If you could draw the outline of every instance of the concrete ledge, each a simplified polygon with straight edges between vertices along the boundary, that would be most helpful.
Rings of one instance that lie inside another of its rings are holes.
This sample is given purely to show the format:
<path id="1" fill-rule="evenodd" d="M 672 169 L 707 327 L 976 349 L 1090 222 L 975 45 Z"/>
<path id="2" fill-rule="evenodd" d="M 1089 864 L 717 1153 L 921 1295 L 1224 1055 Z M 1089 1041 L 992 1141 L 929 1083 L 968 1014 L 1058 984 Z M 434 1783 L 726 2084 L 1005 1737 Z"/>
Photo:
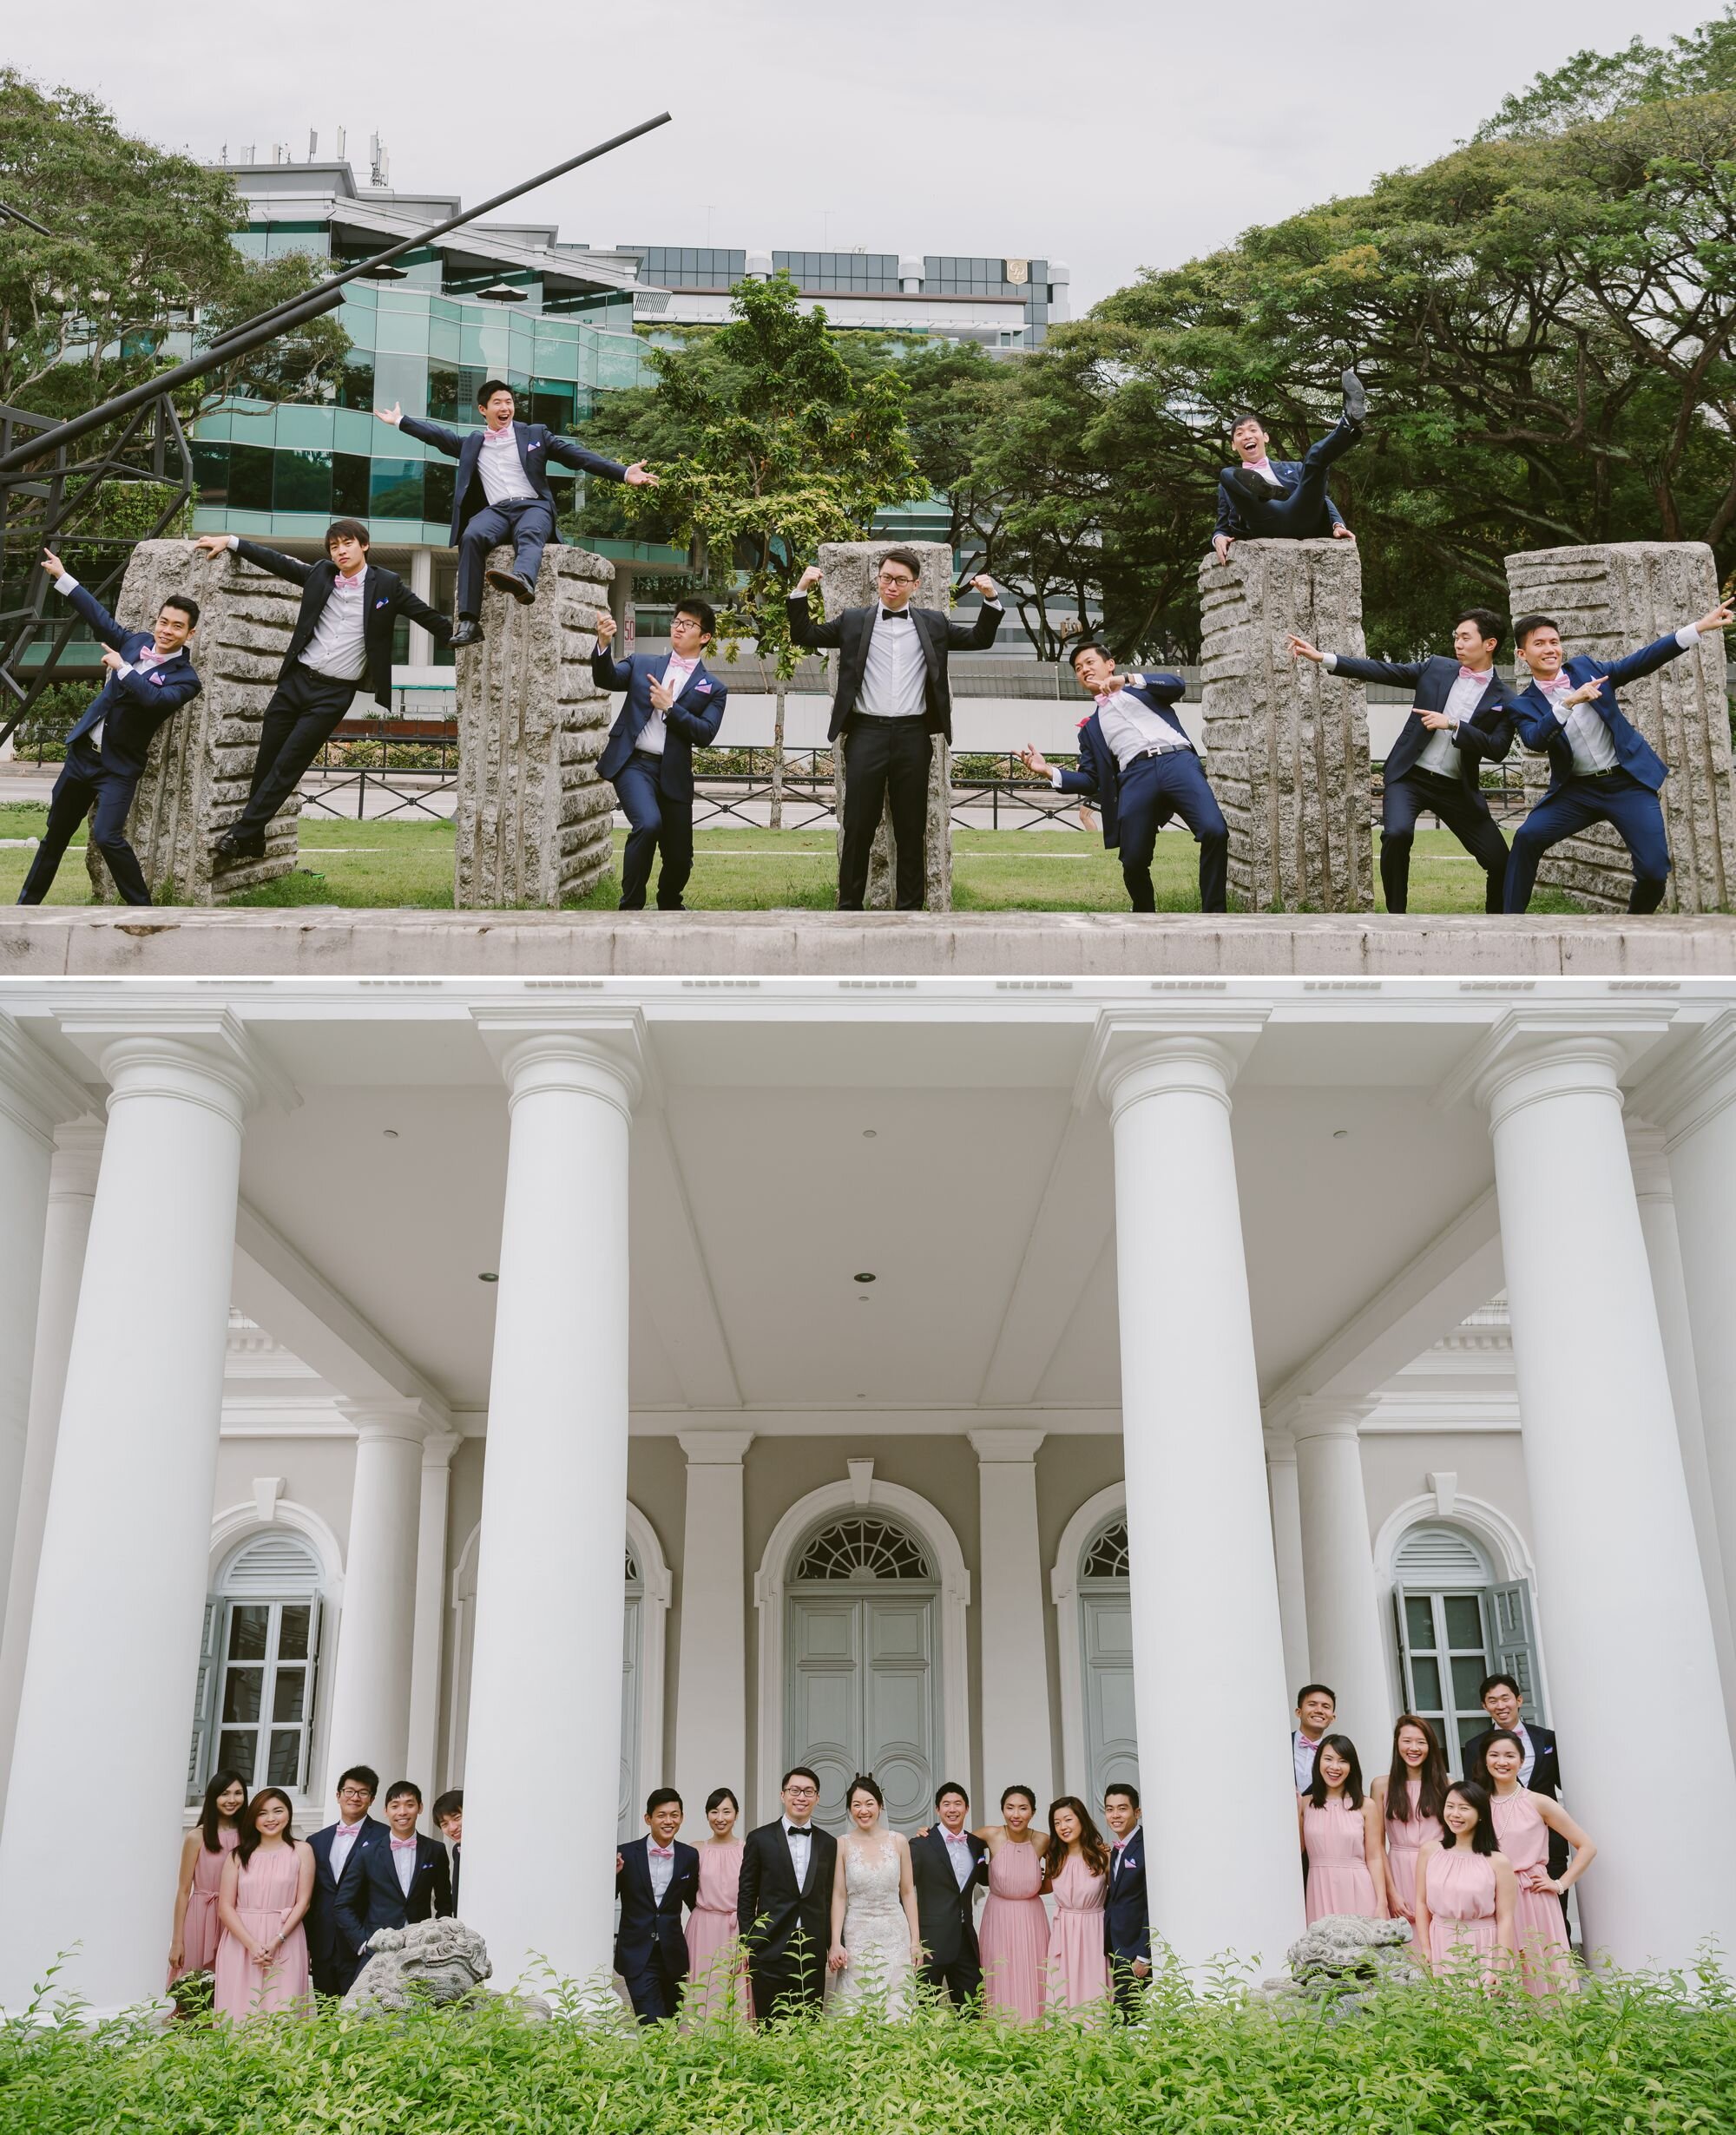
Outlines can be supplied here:
<path id="1" fill-rule="evenodd" d="M 0 976 L 1275 976 L 1366 977 L 1728 976 L 1736 971 L 1736 916 L 1489 918 L 1479 916 L 973 914 L 440 912 L 311 907 L 242 910 L 40 906 L 0 916 Z"/>

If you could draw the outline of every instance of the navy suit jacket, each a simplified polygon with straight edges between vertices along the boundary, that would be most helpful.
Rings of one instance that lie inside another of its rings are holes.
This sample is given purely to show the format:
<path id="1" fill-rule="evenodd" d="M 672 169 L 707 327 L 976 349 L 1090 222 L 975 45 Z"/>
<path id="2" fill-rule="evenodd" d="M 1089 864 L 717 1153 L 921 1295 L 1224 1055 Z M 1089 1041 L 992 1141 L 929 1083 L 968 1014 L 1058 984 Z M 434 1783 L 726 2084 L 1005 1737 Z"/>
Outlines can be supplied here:
<path id="1" fill-rule="evenodd" d="M 404 433 L 457 460 L 453 515 L 449 539 L 456 546 L 470 518 L 486 507 L 487 497 L 477 470 L 483 432 L 480 428 L 460 433 L 421 418 L 405 416 L 398 425 Z M 514 421 L 513 426 L 523 471 L 535 496 L 552 505 L 554 501 L 547 474 L 548 463 L 554 461 L 619 482 L 625 480 L 626 468 L 538 424 Z"/>
<path id="2" fill-rule="evenodd" d="M 1073 772 L 1058 766 L 1061 791 L 1095 798 L 1101 811 L 1105 846 L 1112 849 L 1119 844 L 1118 798 L 1120 767 L 1115 752 L 1103 734 L 1099 714 L 1094 711 L 1080 730 L 1080 765 Z M 1147 708 L 1158 713 L 1193 750 L 1194 745 L 1173 708 L 1186 692 L 1185 678 L 1172 673 L 1160 673 L 1142 677 L 1141 684 L 1127 692 Z"/>
<path id="3" fill-rule="evenodd" d="M 851 720 L 865 674 L 868 648 L 878 603 L 844 610 L 830 621 L 815 623 L 806 595 L 790 595 L 786 605 L 791 642 L 805 649 L 837 648 L 840 655 L 827 738 L 835 740 Z M 924 659 L 924 722 L 927 731 L 951 737 L 948 656 L 950 650 L 985 649 L 994 642 L 1004 610 L 984 604 L 973 622 L 960 621 L 937 609 L 911 606 L 908 611 L 917 632 Z"/>
<path id="4" fill-rule="evenodd" d="M 359 1874 L 346 1874 L 334 1906 L 340 1948 L 345 1956 L 358 1958 L 370 1935 L 383 1928 L 398 1929 L 433 1916 L 450 1917 L 453 1908 L 446 1847 L 443 1843 L 418 1833 L 416 1863 L 407 1895 L 399 1882 L 388 1827 L 380 1826 L 378 1838 L 369 1844 L 364 1856 L 360 1841 L 352 1850 L 352 1862 L 362 1854 Z"/>
<path id="5" fill-rule="evenodd" d="M 350 1895 L 360 1881 L 365 1851 L 390 1838 L 387 1826 L 372 1816 L 365 1816 L 347 1856 L 341 1885 L 332 1878 L 331 1865 L 332 1842 L 339 1827 L 334 1823 L 313 1832 L 308 1842 L 315 1856 L 316 1869 L 313 1890 L 306 1923 L 311 1961 L 323 1968 L 354 1967 L 354 1951 L 343 1938 L 338 1915 L 339 1901 Z"/>
<path id="6" fill-rule="evenodd" d="M 616 1892 L 621 1904 L 614 1954 L 615 1968 L 625 1978 L 643 1968 L 654 1950 L 661 1955 L 666 1968 L 680 1978 L 686 1976 L 688 1962 L 681 1908 L 692 1910 L 697 1904 L 700 1856 L 695 1847 L 674 1840 L 673 1871 L 661 1904 L 655 1900 L 650 1873 L 648 1837 L 623 1843 L 619 1849 L 623 1864 L 616 1877 Z"/>
<path id="7" fill-rule="evenodd" d="M 1141 1959 L 1150 1961 L 1151 1949 L 1145 1858 L 1146 1843 L 1142 1825 L 1136 1828 L 1120 1854 L 1113 1854 L 1105 1911 L 1105 1951 L 1109 1956 L 1130 1962 Z"/>
<path id="8" fill-rule="evenodd" d="M 400 614 L 425 628 L 443 643 L 451 635 L 451 621 L 425 604 L 392 572 L 370 563 L 365 567 L 363 593 L 365 682 L 381 708 L 391 709 L 392 635 L 395 619 Z M 330 557 L 311 563 L 240 537 L 234 553 L 256 566 L 304 588 L 298 620 L 279 671 L 279 681 L 286 680 L 312 640 L 339 574 Z"/>
<path id="9" fill-rule="evenodd" d="M 1599 693 L 1587 707 L 1602 717 L 1614 745 L 1617 765 L 1655 792 L 1667 775 L 1667 768 L 1621 711 L 1615 693 L 1618 688 L 1657 671 L 1685 651 L 1673 634 L 1610 664 L 1584 654 L 1565 660 L 1562 672 L 1576 686 L 1597 678 L 1603 684 Z M 1516 699 L 1515 711 L 1521 738 L 1529 752 L 1548 755 L 1552 772 L 1550 792 L 1575 776 L 1570 744 L 1549 699 L 1534 680 Z"/>
<path id="10" fill-rule="evenodd" d="M 727 686 L 700 661 L 665 717 L 666 739 L 659 766 L 659 787 L 674 798 L 691 801 L 694 792 L 692 749 L 711 744 L 719 730 L 727 695 Z M 651 683 L 661 679 L 669 655 L 635 654 L 617 663 L 600 644 L 593 655 L 593 679 L 602 690 L 628 693 L 597 765 L 599 777 L 613 781 L 633 758 L 639 736 L 652 714 Z"/>
<path id="11" fill-rule="evenodd" d="M 84 738 L 102 721 L 101 761 L 104 771 L 135 782 L 145 769 L 151 741 L 158 728 L 180 707 L 199 693 L 201 685 L 190 659 L 183 650 L 147 673 L 136 668 L 126 674 L 109 672 L 104 686 L 71 730 L 68 741 Z M 126 631 L 82 585 L 75 584 L 66 596 L 102 641 L 133 662 L 155 642 L 154 631 Z"/>
<path id="12" fill-rule="evenodd" d="M 1337 654 L 1332 673 L 1366 682 L 1383 682 L 1411 688 L 1414 693 L 1413 706 L 1384 763 L 1384 777 L 1394 780 L 1412 769 L 1435 732 L 1422 725 L 1421 712 L 1442 712 L 1458 678 L 1458 660 L 1434 655 L 1415 663 L 1393 663 Z M 1513 699 L 1508 686 L 1494 671 L 1470 718 L 1451 732 L 1460 779 L 1470 789 L 1477 788 L 1480 760 L 1500 761 L 1509 752 L 1513 737 Z"/>
<path id="13" fill-rule="evenodd" d="M 1253 531 L 1240 515 L 1236 492 L 1226 477 L 1233 470 L 1226 469 L 1220 473 L 1218 489 L 1218 513 L 1213 532 L 1238 539 L 1253 538 Z M 1300 462 L 1272 458 L 1270 463 L 1274 473 L 1292 489 L 1299 483 L 1303 470 Z M 1325 509 L 1332 527 L 1343 524 L 1342 515 L 1329 494 L 1325 499 Z"/>
<path id="14" fill-rule="evenodd" d="M 962 1961 L 976 1962 L 978 1951 L 973 1910 L 974 1892 L 978 1883 L 987 1883 L 989 1855 L 986 1843 L 967 1828 L 963 1835 L 973 1862 L 973 1873 L 961 1889 L 945 1840 L 937 1824 L 924 1836 L 911 1837 L 910 1846 L 913 1884 L 917 1904 L 919 1932 L 930 1964 L 947 1967 Z"/>

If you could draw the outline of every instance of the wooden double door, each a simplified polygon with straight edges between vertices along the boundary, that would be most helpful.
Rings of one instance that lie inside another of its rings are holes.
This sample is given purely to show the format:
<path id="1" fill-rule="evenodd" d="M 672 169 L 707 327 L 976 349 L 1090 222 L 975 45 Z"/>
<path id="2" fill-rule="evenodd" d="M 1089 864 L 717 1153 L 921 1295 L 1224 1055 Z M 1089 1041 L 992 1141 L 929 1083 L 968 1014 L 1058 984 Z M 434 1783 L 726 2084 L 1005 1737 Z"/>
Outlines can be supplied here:
<path id="1" fill-rule="evenodd" d="M 940 1739 L 936 1589 L 911 1582 L 854 1588 L 837 1585 L 791 1590 L 786 1601 L 786 1764 L 808 1764 L 820 1777 L 819 1823 L 836 1831 L 846 1823 L 845 1793 L 858 1772 L 871 1772 L 884 1791 L 887 1822 L 908 1834 L 931 1822 L 933 1789 L 945 1775 L 934 1768 Z"/>

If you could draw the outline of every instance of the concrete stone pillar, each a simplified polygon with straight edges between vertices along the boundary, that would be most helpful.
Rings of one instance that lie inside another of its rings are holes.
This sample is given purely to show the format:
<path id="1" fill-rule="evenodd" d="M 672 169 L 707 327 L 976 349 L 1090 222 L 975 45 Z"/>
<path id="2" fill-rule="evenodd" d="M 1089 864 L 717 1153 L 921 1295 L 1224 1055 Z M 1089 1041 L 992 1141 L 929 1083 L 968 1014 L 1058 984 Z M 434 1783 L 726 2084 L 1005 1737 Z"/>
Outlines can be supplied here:
<path id="1" fill-rule="evenodd" d="M 822 544 L 819 554 L 823 608 L 828 621 L 845 608 L 869 605 L 878 598 L 875 575 L 888 548 L 907 547 L 921 558 L 923 568 L 912 603 L 946 611 L 950 606 L 951 550 L 944 542 L 877 541 Z M 926 908 L 932 912 L 951 910 L 950 746 L 940 735 L 933 736 L 925 846 Z M 892 908 L 896 857 L 889 803 L 873 844 L 865 903 L 870 910 Z M 841 742 L 833 747 L 835 804 L 838 824 L 838 849 L 841 856 L 845 772 Z"/>
<path id="2" fill-rule="evenodd" d="M 214 870 L 211 851 L 218 837 L 238 818 L 246 802 L 258 749 L 262 719 L 299 613 L 299 588 L 241 561 L 233 551 L 212 559 L 181 541 L 160 540 L 138 543 L 128 563 L 115 614 L 126 627 L 147 626 L 169 593 L 187 592 L 199 601 L 201 614 L 191 648 L 202 690 L 159 729 L 130 813 L 128 833 L 154 898 L 210 906 L 294 870 L 300 799 L 293 794 L 266 830 L 265 857 Z M 111 901 L 117 894 L 99 852 L 87 845 L 86 869 L 98 901 Z"/>
<path id="3" fill-rule="evenodd" d="M 1673 863 L 1665 908 L 1690 914 L 1728 907 L 1736 900 L 1736 834 L 1724 638 L 1714 634 L 1653 675 L 1621 690 L 1623 709 L 1670 769 L 1660 792 Z M 1702 542 L 1628 542 L 1525 551 L 1505 558 L 1512 614 L 1542 612 L 1558 621 L 1567 650 L 1611 660 L 1672 633 L 1718 604 L 1719 583 L 1711 549 Z M 1601 823 L 1552 848 L 1539 865 L 1538 883 L 1564 890 L 1586 910 L 1624 912 L 1632 886 L 1632 860 L 1612 827 Z M 1516 746 L 1510 762 L 1521 767 L 1528 805 L 1540 801 L 1551 777 L 1547 759 Z"/>
<path id="4" fill-rule="evenodd" d="M 438 1724 L 446 1599 L 448 1515 L 451 1457 L 463 1440 L 456 1431 L 434 1431 L 423 1440 L 422 1449 L 409 1710 L 407 1774 L 423 1787 L 427 1810 L 424 1827 L 435 1836 L 431 1804 L 443 1781 L 438 1759 Z"/>
<path id="5" fill-rule="evenodd" d="M 408 582 L 411 590 L 424 601 L 432 605 L 432 550 L 420 546 L 411 549 Z M 419 624 L 411 623 L 408 631 L 408 664 L 414 667 L 431 667 L 433 664 L 434 640 L 431 633 Z"/>
<path id="6" fill-rule="evenodd" d="M 455 670 L 459 750 L 454 891 L 459 910 L 521 906 L 554 910 L 586 894 L 611 865 L 613 789 L 598 779 L 595 767 L 617 700 L 595 688 L 590 676 L 596 612 L 608 604 L 613 568 L 606 559 L 581 549 L 551 543 L 544 552 L 534 602 L 527 605 L 491 591 L 483 598 L 483 643 L 457 652 Z M 492 553 L 490 564 L 510 568 L 511 555 L 504 547 Z"/>
<path id="7" fill-rule="evenodd" d="M 1296 1442 L 1287 1431 L 1267 1428 L 1264 1436 L 1286 1683 L 1292 1694 L 1311 1678 Z"/>
<path id="8" fill-rule="evenodd" d="M 1310 1671 L 1334 1689 L 1338 1708 L 1336 1724 L 1356 1740 L 1366 1773 L 1383 1769 L 1387 1761 L 1394 1716 L 1382 1617 L 1375 1590 L 1358 1435 L 1361 1418 L 1373 1404 L 1305 1398 L 1297 1401 L 1291 1423 L 1296 1447 Z"/>
<path id="9" fill-rule="evenodd" d="M 1033 1785 L 1042 1803 L 1053 1794 L 1054 1745 L 1048 1693 L 1045 1606 L 1039 1534 L 1035 1462 L 1044 1432 L 1014 1429 L 976 1430 L 969 1435 L 979 1462 L 981 1600 L 982 1761 L 984 1797 L 997 1797 L 1001 1786 L 1015 1783 Z"/>
<path id="10" fill-rule="evenodd" d="M 702 1805 L 712 1787 L 727 1784 L 744 1804 L 747 1800 L 746 1580 L 743 1513 L 744 1456 L 753 1439 L 750 1432 L 708 1431 L 681 1435 L 687 1471 L 674 1783 L 683 1796 L 690 1838 L 705 1837 Z M 644 1790 L 666 1782 L 661 1773 L 641 1773 Z"/>
<path id="11" fill-rule="evenodd" d="M 1230 828 L 1229 890 L 1244 910 L 1371 911 L 1374 907 L 1367 699 L 1361 685 L 1340 681 L 1287 653 L 1285 637 L 1292 631 L 1334 651 L 1364 654 L 1359 554 L 1351 541 L 1242 540 L 1236 542 L 1225 566 L 1209 554 L 1200 567 L 1205 744 L 1208 772 Z"/>

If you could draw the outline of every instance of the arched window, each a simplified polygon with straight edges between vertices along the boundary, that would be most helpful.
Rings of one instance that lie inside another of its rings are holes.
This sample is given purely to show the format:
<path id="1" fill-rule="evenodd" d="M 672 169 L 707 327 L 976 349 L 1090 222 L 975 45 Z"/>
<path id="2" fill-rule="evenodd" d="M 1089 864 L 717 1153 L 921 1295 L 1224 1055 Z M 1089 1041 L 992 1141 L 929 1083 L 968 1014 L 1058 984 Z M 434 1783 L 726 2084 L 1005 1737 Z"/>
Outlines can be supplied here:
<path id="1" fill-rule="evenodd" d="M 1138 1761 L 1132 1656 L 1128 1529 L 1125 1511 L 1108 1520 L 1088 1541 L 1081 1554 L 1078 1588 L 1087 1763 L 1092 1801 L 1101 1801 L 1107 1785 L 1119 1782 L 1137 1784 Z"/>
<path id="2" fill-rule="evenodd" d="M 245 1542 L 231 1557 L 206 1605 L 188 1779 L 189 1799 L 200 1798 L 213 1770 L 228 1767 L 240 1770 L 252 1790 L 268 1783 L 294 1792 L 305 1790 L 307 1781 L 319 1635 L 321 1566 L 310 1544 L 294 1533 L 275 1528 Z"/>
<path id="3" fill-rule="evenodd" d="M 817 1534 L 805 1547 L 792 1575 L 794 1581 L 821 1580 L 933 1579 L 934 1574 L 919 1542 L 900 1526 L 883 1519 L 858 1517 L 836 1521 Z"/>
<path id="4" fill-rule="evenodd" d="M 1463 1744 L 1490 1724 L 1477 1698 L 1480 1682 L 1490 1672 L 1509 1672 L 1522 1685 L 1523 1718 L 1542 1721 L 1528 1582 L 1499 1579 L 1481 1541 L 1463 1527 L 1443 1522 L 1417 1525 L 1406 1533 L 1393 1559 L 1394 1595 L 1399 1653 L 1407 1705 L 1437 1727 L 1456 1774 L 1463 1770 Z"/>

